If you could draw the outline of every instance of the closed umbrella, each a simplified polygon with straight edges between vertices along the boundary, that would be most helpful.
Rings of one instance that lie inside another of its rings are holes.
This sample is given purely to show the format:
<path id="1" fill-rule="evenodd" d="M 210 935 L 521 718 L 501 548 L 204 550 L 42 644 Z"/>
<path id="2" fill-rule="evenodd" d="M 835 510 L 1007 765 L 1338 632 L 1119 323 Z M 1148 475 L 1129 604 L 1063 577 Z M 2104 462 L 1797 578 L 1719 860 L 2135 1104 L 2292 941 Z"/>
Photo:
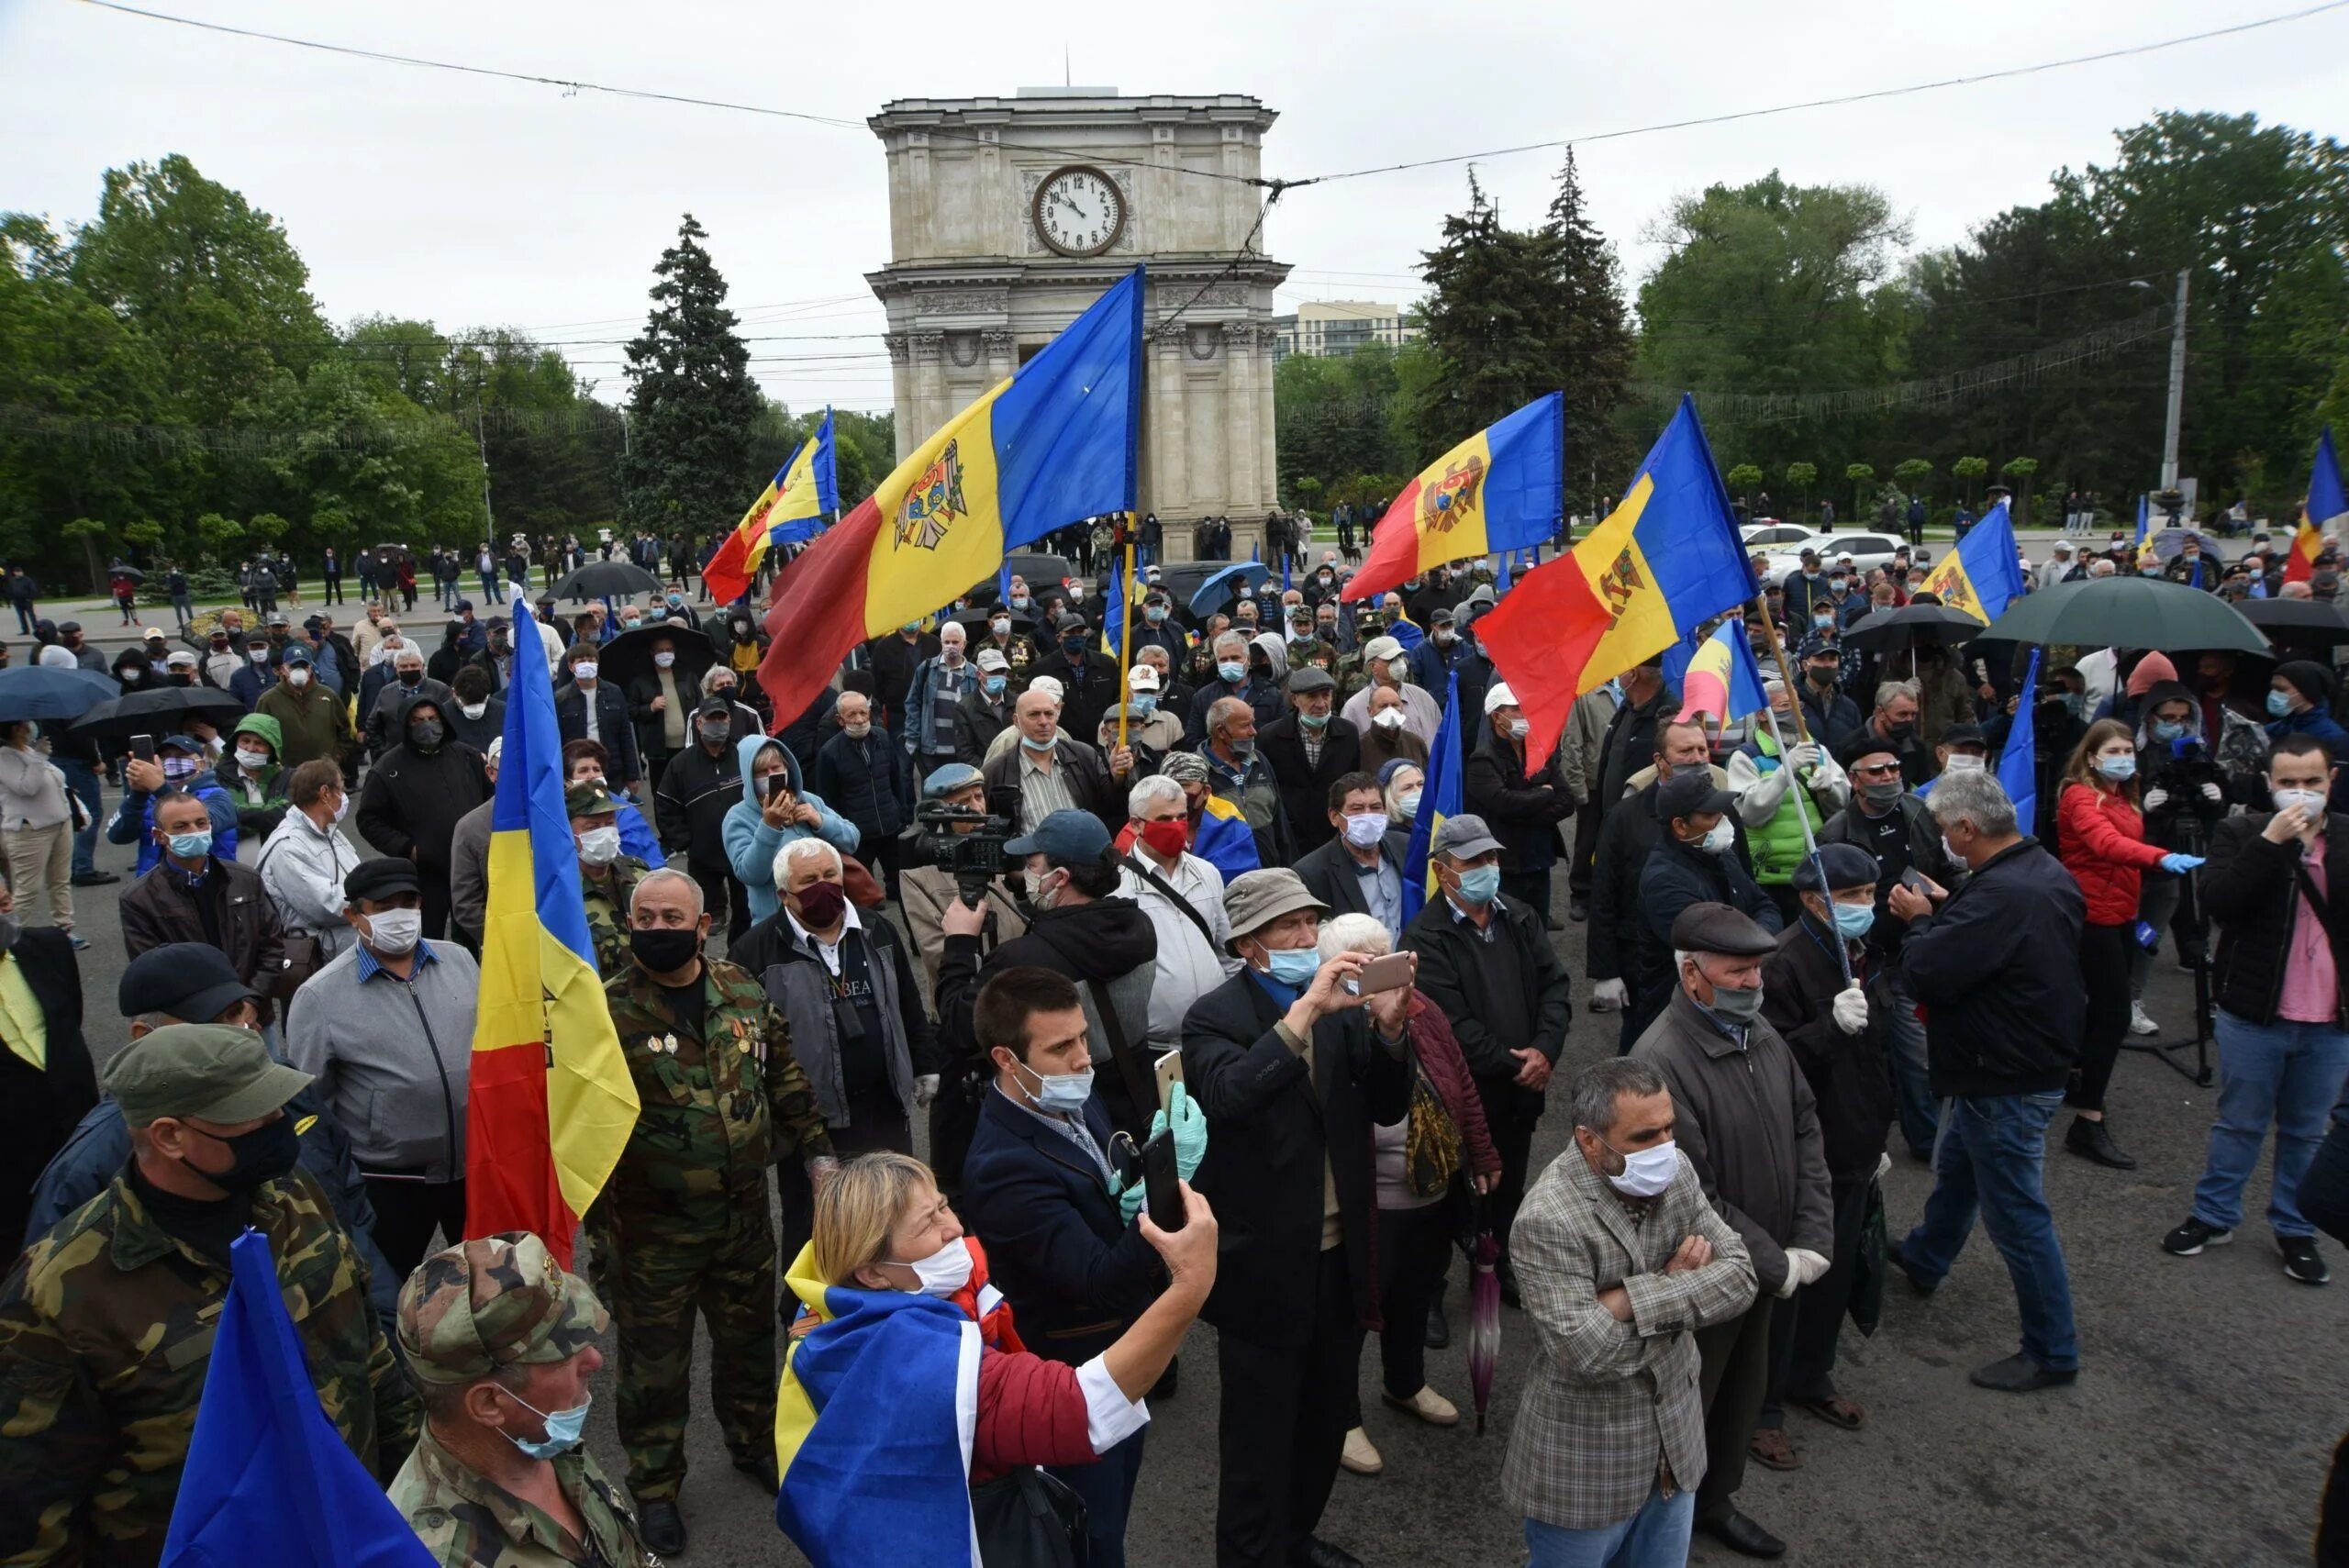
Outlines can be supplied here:
<path id="1" fill-rule="evenodd" d="M 1982 634 L 1987 638 L 2014 642 L 2171 651 L 2231 650 L 2266 657 L 2269 646 L 2256 627 L 2215 595 L 2156 578 L 2113 576 L 2056 585 L 2016 601 Z"/>
<path id="2" fill-rule="evenodd" d="M 1477 1433 L 1482 1436 L 1486 1427 L 1491 1391 L 1497 1370 L 1500 1327 L 1500 1294 L 1497 1273 L 1498 1248 L 1480 1198 L 1478 1231 L 1472 1249 L 1471 1307 L 1467 1355 Z"/>
<path id="3" fill-rule="evenodd" d="M 27 666 L 0 670 L 0 723 L 43 719 L 75 719 L 121 695 L 118 681 L 88 669 Z"/>

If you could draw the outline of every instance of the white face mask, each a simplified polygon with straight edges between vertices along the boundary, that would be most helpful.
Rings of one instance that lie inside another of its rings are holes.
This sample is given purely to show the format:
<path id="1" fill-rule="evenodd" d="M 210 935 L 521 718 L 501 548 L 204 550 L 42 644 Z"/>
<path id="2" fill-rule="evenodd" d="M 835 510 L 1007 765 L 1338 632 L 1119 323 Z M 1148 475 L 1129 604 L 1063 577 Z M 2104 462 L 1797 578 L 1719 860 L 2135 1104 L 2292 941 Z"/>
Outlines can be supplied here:
<path id="1" fill-rule="evenodd" d="M 899 1265 L 912 1269 L 919 1281 L 922 1293 L 942 1298 L 952 1297 L 966 1284 L 973 1271 L 973 1260 L 963 1240 L 956 1239 L 946 1243 L 937 1251 L 924 1259 L 900 1262 Z"/>
<path id="2" fill-rule="evenodd" d="M 249 771 L 261 771 L 269 767 L 271 762 L 270 753 L 264 751 L 248 750 L 240 747 L 237 753 L 237 760 L 240 766 Z"/>
<path id="3" fill-rule="evenodd" d="M 460 713 L 469 720 L 480 720 L 484 717 L 487 705 L 486 700 L 479 704 L 459 703 Z"/>
<path id="4" fill-rule="evenodd" d="M 286 682 L 297 689 L 307 684 L 312 675 L 308 668 L 297 664 L 286 669 L 284 674 Z"/>
<path id="5" fill-rule="evenodd" d="M 653 662 L 657 668 L 665 669 L 674 667 L 676 655 L 673 652 L 654 652 Z"/>
<path id="6" fill-rule="evenodd" d="M 1372 716 L 1372 724 L 1390 731 L 1400 728 L 1405 722 L 1405 715 L 1400 707 L 1387 707 Z"/>
<path id="7" fill-rule="evenodd" d="M 1609 1149 L 1625 1159 L 1625 1171 L 1607 1177 L 1612 1187 L 1628 1196 L 1643 1199 L 1655 1197 L 1667 1190 L 1678 1168 L 1678 1157 L 1675 1142 L 1669 1140 L 1649 1148 L 1628 1152 Z"/>
<path id="8" fill-rule="evenodd" d="M 1411 790 L 1401 793 L 1397 798 L 1397 803 L 1405 820 L 1414 820 L 1423 794 L 1422 790 Z"/>
<path id="9" fill-rule="evenodd" d="M 2278 787 L 2270 792 L 2273 804 L 2278 811 L 2297 806 L 2303 806 L 2321 817 L 2325 810 L 2328 796 L 2325 791 L 2291 787 Z"/>
<path id="10" fill-rule="evenodd" d="M 1703 838 L 1692 846 L 1715 856 L 1725 854 L 1734 846 L 1734 828 L 1725 816 Z"/>
<path id="11" fill-rule="evenodd" d="M 596 681 L 598 672 L 598 664 L 593 662 L 581 662 L 573 666 L 575 681 L 584 684 L 590 684 Z"/>
<path id="12" fill-rule="evenodd" d="M 1965 753 L 1956 753 L 1948 758 L 1943 773 L 1951 774 L 1984 771 L 1986 767 L 1986 759 Z"/>
<path id="13" fill-rule="evenodd" d="M 368 944 L 379 952 L 392 956 L 402 956 L 413 951 L 421 938 L 423 917 L 420 910 L 394 908 L 381 911 L 366 917 L 369 923 Z"/>
<path id="14" fill-rule="evenodd" d="M 578 853 L 581 860 L 592 866 L 607 866 L 618 858 L 621 851 L 621 838 L 617 825 L 586 830 L 578 836 Z"/>
<path id="15" fill-rule="evenodd" d="M 1383 812 L 1371 812 L 1348 816 L 1344 821 L 1343 832 L 1347 842 L 1356 848 L 1370 848 L 1379 843 L 1389 828 L 1388 819 Z"/>

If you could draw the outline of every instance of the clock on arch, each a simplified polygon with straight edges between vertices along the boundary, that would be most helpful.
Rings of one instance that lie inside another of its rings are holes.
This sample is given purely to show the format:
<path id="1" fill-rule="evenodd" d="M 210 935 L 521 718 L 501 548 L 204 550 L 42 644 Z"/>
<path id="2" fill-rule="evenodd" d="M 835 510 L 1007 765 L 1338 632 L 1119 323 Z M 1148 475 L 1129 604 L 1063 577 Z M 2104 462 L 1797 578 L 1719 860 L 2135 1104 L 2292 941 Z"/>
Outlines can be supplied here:
<path id="1" fill-rule="evenodd" d="M 1117 242 L 1129 217 L 1125 194 L 1109 176 L 1091 165 L 1071 165 L 1054 171 L 1039 183 L 1031 201 L 1031 221 L 1038 238 L 1053 251 L 1074 258 L 1101 255 Z"/>

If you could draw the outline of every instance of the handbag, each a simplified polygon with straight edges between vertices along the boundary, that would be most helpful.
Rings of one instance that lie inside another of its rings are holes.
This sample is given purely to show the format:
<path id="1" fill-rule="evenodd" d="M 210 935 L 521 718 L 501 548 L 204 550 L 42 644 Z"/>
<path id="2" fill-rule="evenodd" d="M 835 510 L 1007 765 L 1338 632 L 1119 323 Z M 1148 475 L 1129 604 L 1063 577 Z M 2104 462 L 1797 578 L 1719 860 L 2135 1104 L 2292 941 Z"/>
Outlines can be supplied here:
<path id="1" fill-rule="evenodd" d="M 1086 1568 L 1090 1562 L 1086 1511 L 1081 1497 L 1063 1481 L 1034 1466 L 1019 1466 L 1001 1477 L 969 1486 L 974 1529 L 983 1568 Z"/>
<path id="2" fill-rule="evenodd" d="M 1455 1122 L 1426 1073 L 1415 1063 L 1405 1135 L 1404 1174 L 1406 1184 L 1415 1196 L 1429 1198 L 1443 1195 L 1463 1167 L 1463 1142 Z"/>
<path id="3" fill-rule="evenodd" d="M 296 991 L 325 966 L 318 938 L 306 933 L 287 933 L 283 940 L 283 962 L 280 969 L 268 978 L 267 993 L 272 998 L 290 999 Z"/>

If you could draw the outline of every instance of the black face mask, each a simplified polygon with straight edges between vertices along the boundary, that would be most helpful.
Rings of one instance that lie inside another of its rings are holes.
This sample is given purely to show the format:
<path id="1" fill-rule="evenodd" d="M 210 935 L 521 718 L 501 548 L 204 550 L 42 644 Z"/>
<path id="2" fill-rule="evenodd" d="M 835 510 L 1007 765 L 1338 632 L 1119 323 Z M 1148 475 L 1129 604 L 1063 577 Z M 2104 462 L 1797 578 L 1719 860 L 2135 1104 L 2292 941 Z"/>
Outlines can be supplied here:
<path id="1" fill-rule="evenodd" d="M 218 1140 L 231 1151 L 235 1161 L 226 1172 L 217 1173 L 191 1166 L 199 1175 L 233 1193 L 249 1193 L 264 1183 L 285 1175 L 295 1168 L 299 1155 L 299 1142 L 293 1117 L 282 1114 L 273 1120 L 236 1137 Z"/>
<path id="2" fill-rule="evenodd" d="M 438 748 L 444 738 L 445 728 L 439 720 L 428 719 L 416 722 L 408 728 L 409 741 L 420 751 L 429 751 Z"/>
<path id="3" fill-rule="evenodd" d="M 419 685 L 423 678 L 424 673 L 421 669 L 405 669 L 398 671 L 397 679 L 402 686 L 412 687 Z"/>
<path id="4" fill-rule="evenodd" d="M 639 965 L 651 973 L 658 974 L 673 973 L 686 966 L 700 950 L 701 937 L 696 929 L 633 929 L 629 935 L 631 950 Z"/>

